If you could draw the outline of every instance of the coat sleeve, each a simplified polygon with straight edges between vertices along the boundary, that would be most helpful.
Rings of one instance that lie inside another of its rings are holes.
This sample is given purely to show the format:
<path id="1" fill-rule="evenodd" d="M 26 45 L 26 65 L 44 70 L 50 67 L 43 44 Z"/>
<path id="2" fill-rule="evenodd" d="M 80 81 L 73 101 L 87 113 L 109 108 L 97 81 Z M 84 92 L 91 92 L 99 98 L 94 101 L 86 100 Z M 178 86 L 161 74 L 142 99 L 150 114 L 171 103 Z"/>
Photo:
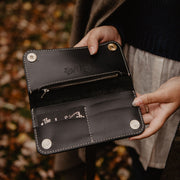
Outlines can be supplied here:
<path id="1" fill-rule="evenodd" d="M 75 13 L 73 19 L 73 23 L 71 32 L 70 45 L 70 46 L 74 46 L 76 43 L 80 41 L 87 32 L 93 28 L 98 26 L 102 24 L 112 13 L 116 11 L 117 8 L 121 6 L 124 2 L 126 0 L 111 1 L 113 0 L 77 0 L 76 5 Z"/>
<path id="2" fill-rule="evenodd" d="M 117 9 L 116 10 L 116 11 L 111 14 L 101 25 L 100 23 L 101 27 L 103 25 L 110 25 L 115 27 L 118 31 L 121 37 L 122 43 L 122 45 L 124 45 L 126 41 L 126 33 L 128 26 L 128 22 L 126 21 L 129 21 L 128 15 L 129 9 L 130 11 L 129 5 L 131 4 L 129 4 L 128 0 Z"/>
<path id="3" fill-rule="evenodd" d="M 75 12 L 73 18 L 72 28 L 71 31 L 70 46 L 73 46 L 81 40 L 85 34 L 86 29 L 89 18 L 93 0 L 78 0 L 76 1 Z"/>

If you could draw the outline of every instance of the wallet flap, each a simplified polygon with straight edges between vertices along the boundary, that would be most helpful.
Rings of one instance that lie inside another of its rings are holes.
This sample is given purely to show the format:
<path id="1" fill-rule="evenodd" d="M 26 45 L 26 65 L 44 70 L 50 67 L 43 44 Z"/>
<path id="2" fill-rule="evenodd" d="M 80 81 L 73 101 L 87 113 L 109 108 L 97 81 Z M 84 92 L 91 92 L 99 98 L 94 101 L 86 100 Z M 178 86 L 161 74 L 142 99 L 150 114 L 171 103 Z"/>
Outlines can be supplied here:
<path id="1" fill-rule="evenodd" d="M 31 92 L 38 89 L 54 84 L 70 81 L 77 80 L 79 77 L 84 78 L 93 76 L 94 74 L 99 75 L 110 72 L 118 72 L 121 74 L 129 74 L 129 72 L 124 59 L 121 52 L 122 50 L 118 43 L 114 42 L 109 42 L 100 45 L 97 55 L 90 55 L 87 47 L 74 48 L 64 49 L 42 50 L 31 50 L 26 52 L 24 56 L 24 61 L 25 69 L 27 77 L 28 91 Z M 98 57 L 101 56 L 101 58 Z"/>

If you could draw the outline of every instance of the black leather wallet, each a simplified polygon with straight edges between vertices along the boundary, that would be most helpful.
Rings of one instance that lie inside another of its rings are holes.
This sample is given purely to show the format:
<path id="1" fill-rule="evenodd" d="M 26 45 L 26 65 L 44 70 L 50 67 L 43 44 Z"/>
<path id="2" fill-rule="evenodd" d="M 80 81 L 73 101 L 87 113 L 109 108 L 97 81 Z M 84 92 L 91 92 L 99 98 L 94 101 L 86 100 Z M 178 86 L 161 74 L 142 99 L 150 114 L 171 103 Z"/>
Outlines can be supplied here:
<path id="1" fill-rule="evenodd" d="M 24 63 L 26 75 L 29 98 L 36 144 L 39 153 L 44 154 L 50 154 L 69 150 L 95 144 L 133 136 L 142 133 L 144 129 L 144 123 L 139 108 L 132 106 L 132 102 L 135 98 L 135 94 L 130 73 L 127 66 L 126 61 L 123 55 L 122 50 L 119 44 L 115 42 L 108 42 L 100 45 L 97 55 L 90 55 L 87 47 L 61 49 L 43 50 L 31 50 L 25 53 L 24 58 Z"/>

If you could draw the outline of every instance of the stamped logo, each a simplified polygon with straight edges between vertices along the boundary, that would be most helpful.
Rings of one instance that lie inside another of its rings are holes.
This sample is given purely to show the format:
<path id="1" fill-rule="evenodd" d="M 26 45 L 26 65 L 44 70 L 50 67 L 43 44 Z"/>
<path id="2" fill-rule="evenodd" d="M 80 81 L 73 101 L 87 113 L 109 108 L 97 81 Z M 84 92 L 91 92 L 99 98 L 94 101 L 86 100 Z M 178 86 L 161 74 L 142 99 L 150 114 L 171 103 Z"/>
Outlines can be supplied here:
<path id="1" fill-rule="evenodd" d="M 66 109 L 62 109 L 60 108 L 57 112 L 57 108 L 56 111 L 52 111 L 48 113 L 42 114 L 37 116 L 38 121 L 39 119 L 39 124 L 41 127 L 44 126 L 54 123 L 61 122 L 61 121 L 74 120 L 81 120 L 86 119 L 85 107 L 83 106 L 79 106 L 81 107 L 76 107 L 68 109 L 64 110 Z"/>
<path id="2" fill-rule="evenodd" d="M 86 117 L 82 115 L 80 111 L 78 111 L 76 112 L 71 115 L 66 115 L 65 114 L 64 119 L 73 119 L 71 118 L 79 119 L 84 118 Z"/>
<path id="3" fill-rule="evenodd" d="M 90 65 L 86 64 L 78 64 L 72 67 L 65 67 L 64 69 L 64 73 L 66 73 L 68 75 L 77 74 L 82 73 L 86 73 L 91 72 L 92 68 Z"/>
<path id="4" fill-rule="evenodd" d="M 46 117 L 46 118 L 43 119 L 41 125 L 42 126 L 51 122 L 52 120 Z"/>

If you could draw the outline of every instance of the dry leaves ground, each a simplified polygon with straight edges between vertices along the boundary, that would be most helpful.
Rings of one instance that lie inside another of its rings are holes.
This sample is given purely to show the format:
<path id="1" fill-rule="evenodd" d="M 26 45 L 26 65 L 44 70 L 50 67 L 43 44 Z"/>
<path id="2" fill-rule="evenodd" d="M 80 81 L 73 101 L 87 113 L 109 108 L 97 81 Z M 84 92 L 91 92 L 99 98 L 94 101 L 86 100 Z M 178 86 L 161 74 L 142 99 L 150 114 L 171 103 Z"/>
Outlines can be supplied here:
<path id="1" fill-rule="evenodd" d="M 54 174 L 52 169 L 53 165 L 53 157 L 47 157 L 39 155 L 36 151 L 33 134 L 31 118 L 29 110 L 29 103 L 27 93 L 25 77 L 22 59 L 25 51 L 31 49 L 46 49 L 66 47 L 68 46 L 68 41 L 70 33 L 74 3 L 73 1 L 25 1 L 17 0 L 15 1 L 1 1 L 0 4 L 0 179 L 8 180 L 23 179 L 54 179 Z"/>
<path id="2" fill-rule="evenodd" d="M 30 180 L 47 179 L 55 179 L 53 169 L 53 162 L 54 156 L 43 156 L 37 153 L 36 150 L 32 128 L 32 124 L 29 107 L 24 70 L 22 61 L 24 52 L 30 49 L 47 49 L 67 47 L 70 34 L 72 20 L 74 8 L 75 0 L 48 0 L 44 1 L 40 0 L 33 1 L 21 0 L 8 0 L 4 1 L 0 1 L 0 180 L 22 180 L 26 179 Z M 130 167 L 131 161 L 124 147 L 114 147 L 109 149 L 98 157 L 97 164 L 97 171 L 96 180 L 102 179 L 119 179 L 126 180 L 129 176 L 129 172 L 127 169 Z M 120 168 L 118 164 L 122 165 Z"/>

